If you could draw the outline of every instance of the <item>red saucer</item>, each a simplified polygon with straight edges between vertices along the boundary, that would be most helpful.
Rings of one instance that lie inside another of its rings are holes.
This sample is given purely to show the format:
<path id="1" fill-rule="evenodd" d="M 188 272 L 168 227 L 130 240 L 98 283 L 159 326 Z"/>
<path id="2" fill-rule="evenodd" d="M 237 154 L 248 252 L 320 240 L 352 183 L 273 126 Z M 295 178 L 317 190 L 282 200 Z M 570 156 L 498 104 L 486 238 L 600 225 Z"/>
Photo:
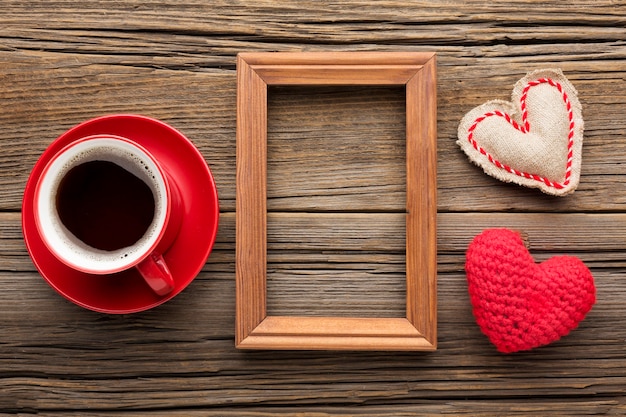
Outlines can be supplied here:
<path id="1" fill-rule="evenodd" d="M 121 314 L 143 311 L 164 303 L 178 294 L 189 285 L 203 267 L 212 249 L 217 234 L 219 215 L 219 206 L 216 186 L 209 168 L 201 153 L 184 135 L 163 122 L 143 116 L 131 115 L 111 115 L 89 120 L 65 132 L 47 148 L 33 168 L 25 189 L 22 210 L 22 227 L 27 248 L 35 265 L 45 280 L 60 294 L 69 300 L 83 307 L 104 313 Z M 37 231 L 34 219 L 34 194 L 36 182 L 48 161 L 62 148 L 78 138 L 96 134 L 112 134 L 126 137 L 147 148 L 172 176 L 180 190 L 185 208 L 180 233 L 170 249 L 163 255 L 175 281 L 175 290 L 164 296 L 156 295 L 134 269 L 113 275 L 90 275 L 73 270 L 56 259 L 47 249 Z"/>

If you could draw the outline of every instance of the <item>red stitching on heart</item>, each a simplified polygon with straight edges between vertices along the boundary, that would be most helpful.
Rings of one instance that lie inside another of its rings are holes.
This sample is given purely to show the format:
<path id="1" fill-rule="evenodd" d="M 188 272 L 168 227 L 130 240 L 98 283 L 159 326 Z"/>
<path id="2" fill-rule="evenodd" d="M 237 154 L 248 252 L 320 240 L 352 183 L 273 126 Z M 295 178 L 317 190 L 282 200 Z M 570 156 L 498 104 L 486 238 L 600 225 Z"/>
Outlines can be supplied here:
<path id="1" fill-rule="evenodd" d="M 518 176 L 542 182 L 549 186 L 560 190 L 569 184 L 572 170 L 574 135 L 574 120 L 572 107 L 568 96 L 562 87 L 561 84 L 549 78 L 541 78 L 530 82 L 525 87 L 520 98 L 523 125 L 519 124 L 506 113 L 496 110 L 484 114 L 476 119 L 472 125 L 468 130 L 468 140 L 477 151 L 488 158 L 488 160 L 499 168 Z M 488 152 L 478 144 L 474 138 L 474 131 L 478 124 L 489 117 L 495 116 L 503 118 L 516 129 L 523 133 L 528 133 L 530 130 L 530 125 L 528 121 L 528 111 L 526 105 L 526 101 L 529 88 L 546 83 L 556 88 L 561 94 L 567 110 L 569 119 L 568 150 L 564 181 L 561 183 L 550 180 L 539 175 L 517 170 L 508 165 L 502 163 L 496 159 Z"/>

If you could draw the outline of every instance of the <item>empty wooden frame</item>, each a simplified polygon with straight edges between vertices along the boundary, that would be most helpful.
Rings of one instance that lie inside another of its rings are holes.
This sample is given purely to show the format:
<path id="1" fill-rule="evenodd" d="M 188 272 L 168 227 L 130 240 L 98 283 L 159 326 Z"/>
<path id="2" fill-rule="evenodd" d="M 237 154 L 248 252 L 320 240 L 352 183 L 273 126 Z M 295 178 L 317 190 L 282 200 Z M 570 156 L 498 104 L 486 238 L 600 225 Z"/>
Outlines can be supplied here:
<path id="1" fill-rule="evenodd" d="M 237 59 L 237 151 L 236 222 L 236 347 L 244 349 L 339 349 L 362 350 L 436 350 L 436 62 L 434 53 L 366 53 L 240 53 Z M 267 85 L 400 85 L 406 88 L 406 318 L 311 317 L 268 316 L 266 311 L 267 227 Z"/>

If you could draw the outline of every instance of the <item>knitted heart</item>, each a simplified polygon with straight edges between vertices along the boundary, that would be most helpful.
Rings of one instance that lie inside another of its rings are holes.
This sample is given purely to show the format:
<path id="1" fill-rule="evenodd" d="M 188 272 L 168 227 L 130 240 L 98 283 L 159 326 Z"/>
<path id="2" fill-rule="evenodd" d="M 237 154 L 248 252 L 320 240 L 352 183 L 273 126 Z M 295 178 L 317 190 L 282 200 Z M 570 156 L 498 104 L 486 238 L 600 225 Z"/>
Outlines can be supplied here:
<path id="1" fill-rule="evenodd" d="M 511 102 L 493 100 L 475 108 L 465 115 L 458 127 L 458 144 L 471 161 L 483 168 L 485 173 L 502 181 L 539 189 L 545 193 L 562 196 L 573 192 L 579 183 L 583 134 L 583 123 L 581 107 L 577 97 L 577 92 L 560 70 L 547 69 L 532 72 L 517 82 L 513 90 Z"/>
<path id="2" fill-rule="evenodd" d="M 466 256 L 466 269 L 469 293 L 476 321 L 482 331 L 500 352 L 507 353 L 530 349 L 556 341 L 574 329 L 590 310 L 595 302 L 595 288 L 592 273 L 577 257 L 561 256 L 536 264 L 524 244 L 519 234 L 507 229 L 489 229 L 474 238 L 469 246 Z"/>

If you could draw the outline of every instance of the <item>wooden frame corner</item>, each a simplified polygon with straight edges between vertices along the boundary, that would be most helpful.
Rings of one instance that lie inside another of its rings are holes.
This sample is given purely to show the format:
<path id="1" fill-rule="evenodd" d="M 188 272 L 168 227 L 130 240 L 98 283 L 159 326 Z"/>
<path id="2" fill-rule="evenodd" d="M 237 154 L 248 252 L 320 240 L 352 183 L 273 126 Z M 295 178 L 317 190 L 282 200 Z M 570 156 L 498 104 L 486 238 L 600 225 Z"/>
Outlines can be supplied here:
<path id="1" fill-rule="evenodd" d="M 436 350 L 436 210 L 436 118 L 436 62 L 434 53 L 396 53 L 356 52 L 352 53 L 240 53 L 237 58 L 237 151 L 236 229 L 236 347 L 243 349 L 338 349 L 361 350 Z M 307 317 L 268 316 L 266 311 L 267 223 L 267 90 L 269 85 L 400 85 L 406 88 L 406 162 L 407 166 L 406 249 L 406 318 Z"/>

